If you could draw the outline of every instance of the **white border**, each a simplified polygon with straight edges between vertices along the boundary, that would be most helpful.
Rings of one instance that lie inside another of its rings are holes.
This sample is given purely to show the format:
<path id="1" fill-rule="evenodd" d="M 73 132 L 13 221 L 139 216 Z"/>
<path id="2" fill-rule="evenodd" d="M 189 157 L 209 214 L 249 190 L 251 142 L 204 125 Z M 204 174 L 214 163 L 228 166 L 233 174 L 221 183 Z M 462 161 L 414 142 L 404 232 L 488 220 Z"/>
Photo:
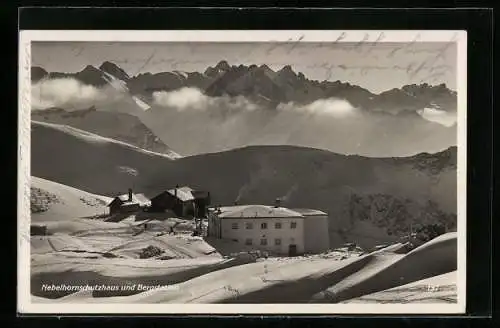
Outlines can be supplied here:
<path id="1" fill-rule="evenodd" d="M 19 101 L 18 204 L 18 313 L 72 313 L 76 314 L 117 313 L 196 314 L 323 314 L 438 314 L 465 313 L 466 260 L 466 158 L 467 50 L 467 31 L 441 31 L 424 30 L 420 31 L 354 30 L 319 30 L 301 31 L 293 30 L 269 31 L 265 30 L 245 31 L 232 30 L 224 31 L 211 30 L 195 31 L 140 31 L 136 30 L 124 31 L 84 30 L 80 31 L 58 30 L 28 30 L 20 32 L 19 53 Z M 47 304 L 32 303 L 30 292 L 30 252 L 29 233 L 30 211 L 29 207 L 30 163 L 30 110 L 31 96 L 30 91 L 31 41 L 96 41 L 119 42 L 292 42 L 299 39 L 303 42 L 358 42 L 364 39 L 368 42 L 376 40 L 383 31 L 385 37 L 377 42 L 448 42 L 453 39 L 457 44 L 457 101 L 458 105 L 457 136 L 457 231 L 458 235 L 457 270 L 457 304 L 265 304 L 201 304 L 71 304 L 67 303 Z M 364 38 L 368 32 L 369 39 Z M 339 41 L 341 35 L 345 36 Z"/>

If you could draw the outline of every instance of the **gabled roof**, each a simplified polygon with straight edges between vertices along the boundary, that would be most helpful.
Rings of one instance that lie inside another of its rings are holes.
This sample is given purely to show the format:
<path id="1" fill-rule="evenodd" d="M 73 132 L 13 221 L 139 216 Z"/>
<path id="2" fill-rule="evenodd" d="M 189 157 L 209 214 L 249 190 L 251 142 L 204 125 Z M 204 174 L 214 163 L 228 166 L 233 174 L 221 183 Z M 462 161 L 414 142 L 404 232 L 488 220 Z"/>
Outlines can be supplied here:
<path id="1" fill-rule="evenodd" d="M 184 201 L 194 200 L 195 198 L 193 194 L 193 189 L 189 187 L 185 186 L 177 188 L 175 188 L 167 190 L 167 192 L 173 196 L 178 195 L 176 196 L 179 200 Z"/>
<path id="2" fill-rule="evenodd" d="M 217 214 L 219 218 L 286 218 L 290 217 L 295 218 L 301 218 L 305 217 L 300 213 L 283 207 L 277 207 L 265 205 L 242 205 L 240 206 L 236 206 L 220 207 L 220 213 Z"/>
<path id="3" fill-rule="evenodd" d="M 301 214 L 305 216 L 327 216 L 327 213 L 324 212 L 319 210 L 314 209 L 302 208 L 293 208 L 292 210 Z"/>
<path id="4" fill-rule="evenodd" d="M 175 196 L 182 202 L 205 198 L 209 197 L 209 192 L 205 191 L 203 191 L 195 190 L 187 186 L 183 186 L 183 187 L 174 188 L 164 191 L 152 198 L 154 200 L 155 200 L 162 197 L 162 195 L 168 194 L 175 197 Z M 176 194 L 176 190 L 177 188 L 177 192 Z"/>
<path id="5" fill-rule="evenodd" d="M 210 197 L 210 193 L 207 191 L 194 190 L 190 192 L 192 193 L 192 194 L 196 199 L 203 198 L 208 198 Z"/>
<path id="6" fill-rule="evenodd" d="M 115 197 L 112 202 L 111 202 L 107 205 L 110 206 L 113 202 L 118 201 L 119 201 L 121 205 L 127 205 L 134 204 L 145 205 L 151 201 L 148 198 L 142 194 L 132 194 L 132 199 L 130 202 L 128 192 L 127 194 L 123 194 Z"/>

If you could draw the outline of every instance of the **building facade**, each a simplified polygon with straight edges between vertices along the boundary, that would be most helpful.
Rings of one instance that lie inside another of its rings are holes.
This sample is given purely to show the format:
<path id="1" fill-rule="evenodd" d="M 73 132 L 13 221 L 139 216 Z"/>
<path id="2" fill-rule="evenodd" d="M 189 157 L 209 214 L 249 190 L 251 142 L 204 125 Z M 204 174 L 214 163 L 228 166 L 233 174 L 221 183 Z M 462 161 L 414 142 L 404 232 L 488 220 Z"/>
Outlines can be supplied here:
<path id="1" fill-rule="evenodd" d="M 261 205 L 245 205 L 239 206 L 221 207 L 212 211 L 209 216 L 208 229 L 208 235 L 215 238 L 231 240 L 241 245 L 249 246 L 279 254 L 298 255 L 306 253 L 317 253 L 325 251 L 329 248 L 328 217 L 324 212 L 312 210 L 303 210 L 297 211 L 282 207 Z"/>
<path id="2" fill-rule="evenodd" d="M 328 215 L 322 211 L 310 209 L 292 209 L 292 210 L 301 214 L 304 218 L 304 236 L 306 247 L 308 253 L 320 253 L 330 249 L 329 226 L 328 219 Z"/>

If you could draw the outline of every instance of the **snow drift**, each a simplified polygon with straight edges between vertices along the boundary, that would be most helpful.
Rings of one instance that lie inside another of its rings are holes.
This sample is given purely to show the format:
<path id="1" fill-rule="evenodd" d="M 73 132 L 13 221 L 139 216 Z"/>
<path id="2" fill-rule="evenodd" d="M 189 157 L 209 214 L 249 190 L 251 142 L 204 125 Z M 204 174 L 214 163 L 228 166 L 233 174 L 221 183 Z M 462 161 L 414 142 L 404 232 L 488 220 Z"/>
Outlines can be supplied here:
<path id="1" fill-rule="evenodd" d="M 456 271 L 456 234 L 445 234 L 405 255 L 391 253 L 382 251 L 338 261 L 333 259 L 317 257 L 270 259 L 232 267 L 205 274 L 165 288 L 153 289 L 136 295 L 106 298 L 106 303 L 251 303 L 292 303 L 323 302 L 336 303 L 432 277 Z M 98 303 L 102 300 L 80 294 L 74 301 L 78 301 Z"/>

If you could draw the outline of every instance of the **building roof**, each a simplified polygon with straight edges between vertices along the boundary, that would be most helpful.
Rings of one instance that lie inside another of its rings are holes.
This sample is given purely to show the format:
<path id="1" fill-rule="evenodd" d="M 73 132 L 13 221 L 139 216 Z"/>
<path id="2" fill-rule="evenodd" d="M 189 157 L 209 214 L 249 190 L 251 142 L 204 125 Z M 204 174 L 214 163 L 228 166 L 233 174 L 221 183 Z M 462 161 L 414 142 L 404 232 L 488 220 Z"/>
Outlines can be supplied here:
<path id="1" fill-rule="evenodd" d="M 204 198 L 208 198 L 210 197 L 210 193 L 207 191 L 194 190 L 190 192 L 192 193 L 192 195 L 197 199 Z"/>
<path id="2" fill-rule="evenodd" d="M 191 188 L 186 186 L 182 186 L 184 187 L 175 188 L 167 190 L 167 192 L 173 196 L 175 196 L 175 191 L 177 188 L 177 196 L 176 196 L 179 200 L 184 201 L 194 200 L 195 198 L 195 196 L 193 194 L 194 190 Z"/>
<path id="3" fill-rule="evenodd" d="M 129 197 L 128 192 L 127 194 L 123 194 L 115 197 L 112 202 L 107 205 L 110 206 L 114 201 L 119 200 L 121 203 L 121 205 L 129 205 L 134 204 L 145 205 L 151 201 L 148 198 L 142 194 L 132 194 L 132 199 L 133 200 L 129 201 Z"/>
<path id="4" fill-rule="evenodd" d="M 185 202 L 189 200 L 199 199 L 202 198 L 206 198 L 210 195 L 208 191 L 195 190 L 189 187 L 185 186 L 183 187 L 177 188 L 177 198 L 182 201 Z M 167 190 L 167 191 L 170 195 L 175 196 L 175 189 L 176 188 L 172 189 Z"/>
<path id="5" fill-rule="evenodd" d="M 288 217 L 297 218 L 304 218 L 304 216 L 300 213 L 287 208 L 264 205 L 242 205 L 238 206 L 234 206 L 220 207 L 220 213 L 218 213 L 218 218 L 290 218 Z"/>
<path id="6" fill-rule="evenodd" d="M 209 196 L 209 192 L 205 191 L 203 191 L 195 190 L 187 186 L 182 186 L 184 187 L 173 188 L 162 192 L 156 196 L 151 199 L 155 200 L 159 198 L 160 198 L 167 193 L 168 194 L 175 197 L 176 193 L 176 188 L 177 190 L 177 199 L 184 202 L 193 200 L 198 199 L 208 198 Z"/>
<path id="7" fill-rule="evenodd" d="M 314 209 L 302 208 L 293 208 L 292 210 L 301 214 L 305 216 L 325 216 L 328 214 L 324 212 L 319 210 Z"/>

